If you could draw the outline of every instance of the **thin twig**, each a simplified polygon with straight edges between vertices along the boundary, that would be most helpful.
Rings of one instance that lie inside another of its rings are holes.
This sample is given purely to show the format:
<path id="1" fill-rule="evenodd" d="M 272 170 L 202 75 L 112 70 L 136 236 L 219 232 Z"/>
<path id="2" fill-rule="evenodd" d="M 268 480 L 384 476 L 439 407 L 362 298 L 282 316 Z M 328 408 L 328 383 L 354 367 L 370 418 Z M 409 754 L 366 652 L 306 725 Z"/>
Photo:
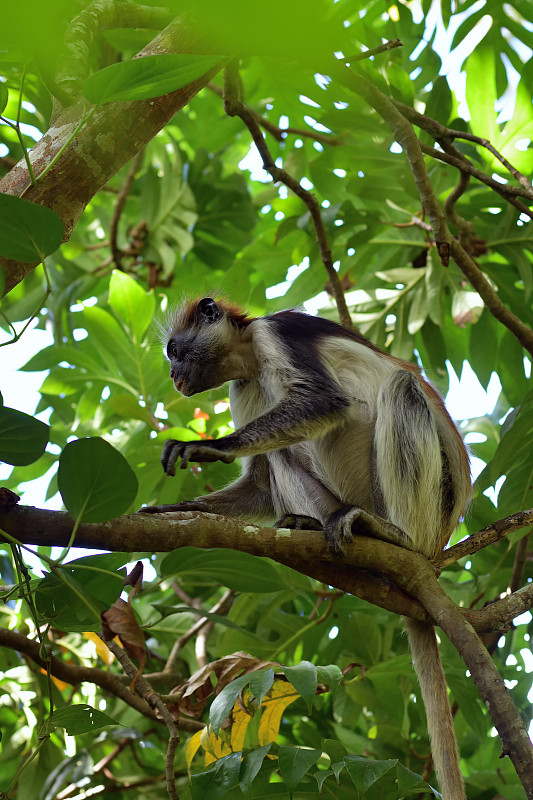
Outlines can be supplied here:
<path id="1" fill-rule="evenodd" d="M 352 54 L 352 55 L 343 57 L 343 61 L 347 63 L 352 63 L 373 57 L 374 56 L 398 47 L 404 46 L 403 44 L 399 39 L 395 38 L 395 39 L 388 41 L 381 45 L 357 54 Z"/>
<path id="2" fill-rule="evenodd" d="M 428 155 L 435 159 L 451 165 L 462 171 L 474 177 L 492 189 L 521 212 L 533 219 L 533 211 L 518 199 L 517 195 L 528 197 L 520 187 L 510 186 L 500 183 L 477 168 L 467 159 L 460 154 L 461 157 L 455 154 L 449 152 L 445 152 L 421 143 L 421 148 L 424 154 Z"/>
<path id="3" fill-rule="evenodd" d="M 516 550 L 511 579 L 509 584 L 509 588 L 511 593 L 515 592 L 522 586 L 531 533 L 531 529 L 523 538 L 519 540 Z"/>
<path id="4" fill-rule="evenodd" d="M 118 247 L 117 243 L 118 229 L 119 222 L 127 199 L 131 190 L 136 174 L 141 164 L 144 153 L 144 147 L 136 155 L 132 160 L 125 179 L 119 191 L 110 224 L 110 246 L 113 259 L 117 269 L 122 270 L 122 252 Z"/>
<path id="5" fill-rule="evenodd" d="M 533 331 L 515 314 L 507 308 L 477 264 L 460 242 L 449 231 L 444 214 L 440 206 L 427 171 L 422 151 L 424 149 L 407 117 L 402 115 L 393 102 L 361 74 L 335 64 L 330 70 L 333 76 L 355 93 L 363 97 L 383 118 L 390 128 L 396 141 L 401 145 L 407 158 L 425 211 L 431 224 L 435 241 L 442 262 L 445 267 L 451 256 L 483 300 L 490 313 L 509 329 L 527 351 L 533 355 Z"/>
<path id="6" fill-rule="evenodd" d="M 282 128 L 264 117 L 262 115 L 250 108 L 251 111 L 255 116 L 259 125 L 269 132 L 276 140 L 280 142 L 286 139 L 288 135 L 294 135 L 303 138 L 309 138 L 327 145 L 338 146 L 343 143 L 343 135 L 335 136 L 331 134 L 320 133 L 311 129 L 301 129 L 290 126 L 286 128 Z M 223 89 L 214 82 L 210 82 L 206 87 L 223 99 Z"/>
<path id="7" fill-rule="evenodd" d="M 433 135 L 437 141 L 446 140 L 450 143 L 455 139 L 460 139 L 473 142 L 489 150 L 523 187 L 523 192 L 517 187 L 507 187 L 514 190 L 521 195 L 533 200 L 533 187 L 530 181 L 515 167 L 493 146 L 489 140 L 471 133 L 448 128 L 435 120 L 398 101 L 393 100 L 394 104 L 402 114 L 414 124 Z"/>
<path id="8" fill-rule="evenodd" d="M 135 684 L 136 689 L 146 702 L 157 711 L 166 725 L 169 735 L 166 760 L 166 781 L 169 800 L 179 800 L 179 795 L 176 789 L 174 764 L 175 752 L 180 740 L 179 732 L 174 719 L 170 712 L 157 693 L 143 676 L 139 676 L 137 668 L 130 659 L 125 650 L 114 641 L 110 640 L 105 643 L 119 661 L 125 673 Z"/>
<path id="9" fill-rule="evenodd" d="M 163 671 L 166 673 L 176 671 L 177 665 L 180 653 L 185 644 L 197 635 L 198 632 L 210 621 L 208 617 L 200 617 L 191 627 L 191 628 L 176 641 L 169 655 Z M 235 593 L 228 588 L 220 599 L 209 611 L 210 614 L 224 614 L 231 606 Z"/>
<path id="10" fill-rule="evenodd" d="M 467 539 L 444 551 L 440 557 L 436 559 L 436 566 L 440 569 L 447 567 L 461 558 L 471 555 L 490 544 L 496 542 L 515 531 L 533 524 L 533 509 L 519 512 L 497 521 L 472 535 Z"/>
<path id="11" fill-rule="evenodd" d="M 238 89 L 239 77 L 234 64 L 230 64 L 225 69 L 227 91 L 224 98 L 224 107 L 227 115 L 240 117 L 248 129 L 252 137 L 262 159 L 264 168 L 272 177 L 274 181 L 280 181 L 289 188 L 304 202 L 308 209 L 312 220 L 322 261 L 328 275 L 342 325 L 349 330 L 353 330 L 353 324 L 348 310 L 338 274 L 333 266 L 332 256 L 318 201 L 312 193 L 304 189 L 296 179 L 283 169 L 276 166 L 269 149 L 262 134 L 254 112 L 242 102 L 238 96 Z"/>

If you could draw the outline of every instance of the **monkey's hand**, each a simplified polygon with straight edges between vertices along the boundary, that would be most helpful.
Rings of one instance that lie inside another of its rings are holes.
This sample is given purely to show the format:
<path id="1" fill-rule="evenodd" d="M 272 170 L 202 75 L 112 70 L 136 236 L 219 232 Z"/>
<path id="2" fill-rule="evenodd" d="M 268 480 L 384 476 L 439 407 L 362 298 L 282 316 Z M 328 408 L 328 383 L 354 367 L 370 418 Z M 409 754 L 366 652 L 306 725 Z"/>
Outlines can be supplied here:
<path id="1" fill-rule="evenodd" d="M 224 453 L 215 441 L 180 441 L 169 439 L 164 443 L 161 460 L 165 473 L 170 476 L 175 476 L 175 465 L 178 459 L 181 458 L 181 469 L 185 469 L 189 461 L 198 462 L 212 462 L 220 460 L 226 463 L 232 463 L 236 457 L 228 453 Z"/>
<path id="2" fill-rule="evenodd" d="M 189 511 L 201 511 L 206 512 L 210 510 L 207 504 L 200 501 L 185 501 L 175 504 L 167 504 L 152 506 L 146 506 L 139 509 L 137 513 L 151 514 L 172 512 Z"/>
<path id="3" fill-rule="evenodd" d="M 408 534 L 392 523 L 378 516 L 357 507 L 347 507 L 339 510 L 330 515 L 324 526 L 324 532 L 329 545 L 331 554 L 335 557 L 343 557 L 343 542 L 353 543 L 353 528 L 355 524 L 355 531 L 364 535 L 368 535 L 411 550 L 415 549 Z"/>

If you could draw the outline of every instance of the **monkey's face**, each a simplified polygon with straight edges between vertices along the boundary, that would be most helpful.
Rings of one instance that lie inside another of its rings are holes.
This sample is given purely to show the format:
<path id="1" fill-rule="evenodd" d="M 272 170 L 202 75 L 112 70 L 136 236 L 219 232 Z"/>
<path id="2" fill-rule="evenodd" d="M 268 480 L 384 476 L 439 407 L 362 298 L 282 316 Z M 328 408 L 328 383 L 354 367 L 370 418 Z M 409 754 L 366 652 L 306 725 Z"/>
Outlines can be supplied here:
<path id="1" fill-rule="evenodd" d="M 220 375 L 220 363 L 221 353 L 213 349 L 213 341 L 205 341 L 201 334 L 195 335 L 191 332 L 186 335 L 175 335 L 170 338 L 167 347 L 167 356 L 170 362 L 170 377 L 177 391 L 187 397 L 222 385 L 228 379 Z"/>

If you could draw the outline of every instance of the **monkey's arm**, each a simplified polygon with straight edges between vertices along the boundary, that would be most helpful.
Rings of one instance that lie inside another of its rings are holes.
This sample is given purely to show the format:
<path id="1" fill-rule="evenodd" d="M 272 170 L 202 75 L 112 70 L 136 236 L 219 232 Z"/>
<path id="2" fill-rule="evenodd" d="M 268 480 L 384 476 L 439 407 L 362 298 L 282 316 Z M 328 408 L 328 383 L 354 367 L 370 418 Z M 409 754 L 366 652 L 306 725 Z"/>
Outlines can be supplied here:
<path id="1" fill-rule="evenodd" d="M 227 487 L 223 489 L 190 501 L 167 505 L 150 506 L 139 509 L 143 513 L 160 513 L 178 511 L 196 510 L 230 516 L 235 516 L 260 521 L 273 521 L 275 516 L 270 487 L 270 478 L 268 462 L 265 456 L 260 455 L 247 460 L 243 475 Z"/>
<path id="2" fill-rule="evenodd" d="M 323 381 L 318 385 L 314 384 L 311 391 L 303 387 L 291 388 L 288 392 L 286 398 L 269 411 L 244 425 L 232 434 L 215 440 L 192 442 L 184 442 L 168 439 L 164 446 L 161 459 L 165 472 L 169 475 L 175 475 L 175 463 L 180 457 L 182 469 L 186 467 L 189 461 L 203 462 L 220 460 L 228 464 L 238 457 L 264 453 L 322 436 L 341 422 L 350 403 L 336 387 Z"/>

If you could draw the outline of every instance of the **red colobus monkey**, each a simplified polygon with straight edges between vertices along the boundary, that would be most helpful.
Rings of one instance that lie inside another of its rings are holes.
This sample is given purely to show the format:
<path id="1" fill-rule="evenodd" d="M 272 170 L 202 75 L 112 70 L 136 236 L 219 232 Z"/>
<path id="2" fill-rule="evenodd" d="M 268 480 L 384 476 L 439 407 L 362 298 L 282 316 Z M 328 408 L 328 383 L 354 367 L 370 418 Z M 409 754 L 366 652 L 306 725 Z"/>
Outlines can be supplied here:
<path id="1" fill-rule="evenodd" d="M 386 354 L 360 335 L 324 319 L 291 310 L 256 319 L 223 302 L 205 298 L 180 306 L 171 317 L 166 353 L 171 365 L 170 376 L 177 390 L 187 397 L 231 381 L 229 395 L 235 431 L 217 440 L 185 442 L 170 440 L 164 444 L 162 461 L 166 474 L 173 475 L 178 458 L 183 468 L 190 462 L 243 460 L 242 476 L 226 488 L 191 502 L 142 509 L 149 512 L 199 510 L 279 524 L 285 527 L 323 527 L 333 555 L 342 556 L 343 543 L 352 540 L 352 524 L 361 514 L 372 521 L 377 536 L 433 557 L 444 548 L 468 501 L 471 487 L 468 455 L 461 437 L 434 388 L 423 379 L 413 365 Z M 461 800 L 465 797 L 448 697 L 433 625 L 406 619 L 409 640 L 426 707 L 435 766 L 444 800 Z"/>

